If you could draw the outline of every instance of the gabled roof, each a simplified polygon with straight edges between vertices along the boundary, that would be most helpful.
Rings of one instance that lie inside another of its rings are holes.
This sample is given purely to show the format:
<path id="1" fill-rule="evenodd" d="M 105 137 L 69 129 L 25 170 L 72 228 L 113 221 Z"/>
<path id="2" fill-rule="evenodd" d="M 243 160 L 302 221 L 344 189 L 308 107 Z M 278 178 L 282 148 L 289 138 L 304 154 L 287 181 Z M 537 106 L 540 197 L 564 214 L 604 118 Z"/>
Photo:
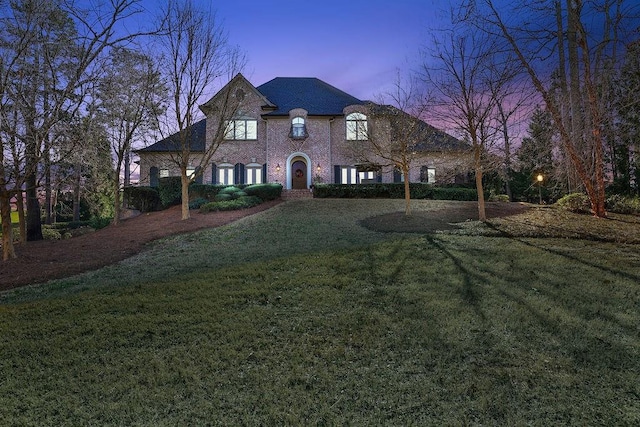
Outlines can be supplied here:
<path id="1" fill-rule="evenodd" d="M 416 117 L 411 115 L 395 106 L 382 104 L 368 103 L 369 109 L 374 115 L 385 116 L 395 123 L 391 126 L 393 131 L 395 126 L 402 127 L 401 133 L 406 132 L 406 126 L 410 123 L 415 123 L 410 127 L 413 129 L 412 133 L 416 138 L 415 149 L 422 152 L 439 151 L 466 151 L 470 149 L 469 144 L 456 138 Z"/>
<path id="2" fill-rule="evenodd" d="M 296 108 L 302 108 L 306 110 L 308 115 L 325 116 L 342 115 L 345 107 L 349 105 L 360 104 L 364 102 L 316 78 L 302 78 L 278 77 L 257 87 L 258 91 L 264 95 L 269 101 L 277 106 L 274 111 L 267 113 L 263 116 L 288 116 L 290 110 Z"/>
<path id="3" fill-rule="evenodd" d="M 190 151 L 195 152 L 204 152 L 205 147 L 206 127 L 206 118 L 197 122 L 183 131 L 191 133 L 191 140 Z M 158 152 L 175 152 L 181 150 L 179 136 L 179 132 L 174 134 L 147 147 L 134 151 L 138 153 L 143 152 L 143 153 Z"/>

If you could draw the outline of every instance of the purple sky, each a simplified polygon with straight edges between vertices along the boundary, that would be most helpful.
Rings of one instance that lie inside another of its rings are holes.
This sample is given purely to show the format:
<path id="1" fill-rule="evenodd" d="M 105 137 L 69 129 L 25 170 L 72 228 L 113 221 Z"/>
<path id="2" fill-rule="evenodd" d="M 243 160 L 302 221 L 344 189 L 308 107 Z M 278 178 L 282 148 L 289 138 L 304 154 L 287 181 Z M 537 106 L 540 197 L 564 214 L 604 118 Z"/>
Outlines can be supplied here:
<path id="1" fill-rule="evenodd" d="M 407 70 L 418 65 L 419 49 L 429 41 L 429 28 L 434 26 L 438 16 L 449 2 L 445 0 L 318 0 L 314 1 L 260 0 L 249 0 L 239 1 L 227 0 L 212 4 L 229 34 L 230 43 L 237 45 L 246 53 L 249 62 L 244 74 L 256 86 L 266 82 L 275 77 L 317 77 L 363 100 L 374 99 L 377 95 L 389 90 L 398 69 Z M 211 0 L 200 0 L 208 8 Z"/>

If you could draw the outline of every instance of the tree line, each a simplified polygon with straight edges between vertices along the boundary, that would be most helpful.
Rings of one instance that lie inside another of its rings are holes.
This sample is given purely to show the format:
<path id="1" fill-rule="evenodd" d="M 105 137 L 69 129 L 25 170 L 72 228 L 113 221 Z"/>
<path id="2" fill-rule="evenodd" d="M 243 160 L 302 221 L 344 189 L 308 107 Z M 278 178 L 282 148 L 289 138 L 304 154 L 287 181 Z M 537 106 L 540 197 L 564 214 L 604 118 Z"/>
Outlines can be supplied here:
<path id="1" fill-rule="evenodd" d="M 5 260 L 16 256 L 11 218 L 12 202 L 16 206 L 19 216 L 19 241 L 42 240 L 42 223 L 55 223 L 55 206 L 63 193 L 73 207 L 73 219 L 79 219 L 81 201 L 88 203 L 94 215 L 114 217 L 113 222 L 118 224 L 121 205 L 121 190 L 129 175 L 130 153 L 135 142 L 160 135 L 178 132 L 185 138 L 174 160 L 181 168 L 186 187 L 195 177 L 186 175 L 186 167 L 192 163 L 188 131 L 198 118 L 198 107 L 212 88 L 243 65 L 243 59 L 237 48 L 229 46 L 226 33 L 211 10 L 196 8 L 190 0 L 169 1 L 160 8 L 152 19 L 140 0 L 112 0 L 103 2 L 16 0 L 0 3 L 0 202 L 0 217 L 2 221 L 2 255 Z"/>
<path id="2" fill-rule="evenodd" d="M 420 50 L 422 64 L 385 96 L 396 107 L 443 128 L 469 144 L 471 153 L 471 165 L 478 193 L 479 220 L 486 220 L 483 187 L 491 180 L 492 189 L 507 194 L 513 201 L 515 192 L 522 194 L 535 185 L 537 175 L 556 195 L 582 191 L 588 195 L 593 215 L 606 217 L 605 190 L 637 195 L 640 191 L 640 102 L 637 95 L 640 84 L 640 22 L 639 7 L 636 2 L 623 0 L 536 0 L 525 2 L 496 2 L 492 0 L 463 0 L 443 12 L 443 26 L 432 30 L 432 38 Z M 415 137 L 411 120 L 405 116 L 386 114 L 385 120 L 395 124 L 396 138 L 392 144 L 380 146 L 373 136 L 371 146 L 377 155 L 399 170 L 407 171 L 419 155 L 425 137 Z"/>

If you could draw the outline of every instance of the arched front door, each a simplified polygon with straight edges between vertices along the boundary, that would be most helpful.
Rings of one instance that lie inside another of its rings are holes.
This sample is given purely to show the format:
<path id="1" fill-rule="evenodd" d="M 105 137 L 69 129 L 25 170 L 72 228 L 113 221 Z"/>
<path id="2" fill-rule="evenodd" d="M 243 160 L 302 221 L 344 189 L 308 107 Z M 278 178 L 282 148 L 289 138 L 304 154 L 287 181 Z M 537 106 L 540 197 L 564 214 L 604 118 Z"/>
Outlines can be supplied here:
<path id="1" fill-rule="evenodd" d="M 297 159 L 291 164 L 291 169 L 292 189 L 307 189 L 307 166 L 305 161 Z"/>

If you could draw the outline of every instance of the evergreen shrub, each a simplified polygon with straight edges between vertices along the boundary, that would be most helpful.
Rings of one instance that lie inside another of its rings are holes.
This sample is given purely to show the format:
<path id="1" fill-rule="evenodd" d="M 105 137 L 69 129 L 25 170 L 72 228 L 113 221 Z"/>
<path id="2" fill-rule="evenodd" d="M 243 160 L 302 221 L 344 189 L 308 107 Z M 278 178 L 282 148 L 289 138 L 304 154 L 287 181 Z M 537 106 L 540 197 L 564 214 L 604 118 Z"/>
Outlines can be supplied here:
<path id="1" fill-rule="evenodd" d="M 591 211 L 590 203 L 589 199 L 586 194 L 580 193 L 570 193 L 560 198 L 555 204 L 558 208 L 566 210 L 571 212 L 578 213 L 590 213 Z"/>
<path id="2" fill-rule="evenodd" d="M 246 186 L 243 190 L 248 196 L 256 196 L 265 201 L 275 200 L 281 197 L 282 191 L 282 185 L 277 183 L 268 183 L 264 184 L 254 184 Z"/>
<path id="3" fill-rule="evenodd" d="M 123 198 L 127 206 L 142 212 L 148 212 L 160 210 L 162 204 L 159 193 L 157 188 L 144 186 L 142 187 L 130 187 L 124 187 Z"/>
<path id="4" fill-rule="evenodd" d="M 248 208 L 259 205 L 263 202 L 259 197 L 253 196 L 244 196 L 236 199 L 206 203 L 200 207 L 200 211 L 204 213 L 210 212 L 221 211 L 227 211 L 243 209 Z"/>

